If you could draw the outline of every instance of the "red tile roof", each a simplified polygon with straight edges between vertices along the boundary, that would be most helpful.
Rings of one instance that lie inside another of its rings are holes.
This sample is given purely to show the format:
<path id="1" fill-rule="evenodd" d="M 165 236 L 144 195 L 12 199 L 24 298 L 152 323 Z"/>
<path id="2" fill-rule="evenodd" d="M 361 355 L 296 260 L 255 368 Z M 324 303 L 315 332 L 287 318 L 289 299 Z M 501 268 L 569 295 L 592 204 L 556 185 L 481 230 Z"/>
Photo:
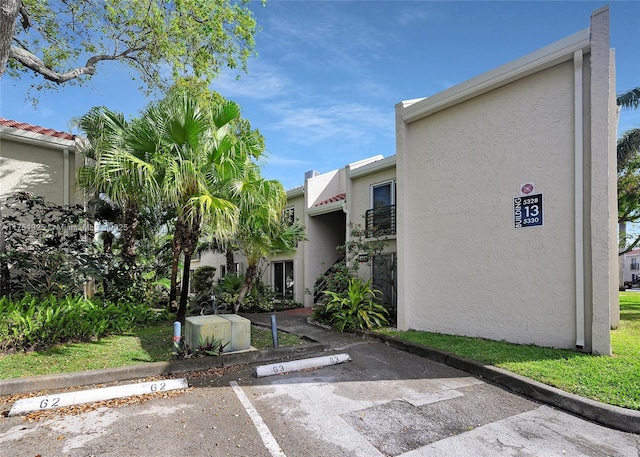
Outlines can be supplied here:
<path id="1" fill-rule="evenodd" d="M 76 136 L 68 133 L 30 124 L 7 119 L 1 118 L 0 116 L 0 125 L 23 130 L 37 133 L 53 137 L 69 140 L 74 140 Z"/>
<path id="2" fill-rule="evenodd" d="M 313 207 L 321 206 L 322 205 L 339 201 L 347 199 L 346 198 L 346 193 L 341 193 L 337 195 L 328 199 L 324 200 L 313 205 Z"/>

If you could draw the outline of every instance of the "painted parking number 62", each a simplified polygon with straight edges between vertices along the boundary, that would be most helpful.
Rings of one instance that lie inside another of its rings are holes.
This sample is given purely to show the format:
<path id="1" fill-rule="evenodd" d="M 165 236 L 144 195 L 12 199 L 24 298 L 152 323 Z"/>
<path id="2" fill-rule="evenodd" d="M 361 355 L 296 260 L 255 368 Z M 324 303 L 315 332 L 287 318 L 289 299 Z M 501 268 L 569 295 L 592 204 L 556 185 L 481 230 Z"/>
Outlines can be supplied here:
<path id="1" fill-rule="evenodd" d="M 55 397 L 50 399 L 48 398 L 44 398 L 40 403 L 40 409 L 53 408 L 57 407 L 60 401 L 60 399 L 61 398 Z"/>
<path id="2" fill-rule="evenodd" d="M 151 384 L 150 388 L 151 392 L 163 391 L 166 389 L 166 385 L 164 382 L 160 382 L 162 383 L 156 384 L 157 383 Z"/>

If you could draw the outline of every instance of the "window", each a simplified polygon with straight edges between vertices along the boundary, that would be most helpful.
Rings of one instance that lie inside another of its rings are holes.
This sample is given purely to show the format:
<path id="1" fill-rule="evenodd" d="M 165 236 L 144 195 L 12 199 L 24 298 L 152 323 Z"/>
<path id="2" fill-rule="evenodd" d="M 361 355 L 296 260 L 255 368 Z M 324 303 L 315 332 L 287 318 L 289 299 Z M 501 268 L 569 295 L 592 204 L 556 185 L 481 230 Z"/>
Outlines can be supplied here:
<path id="1" fill-rule="evenodd" d="M 293 225 L 295 221 L 295 211 L 293 207 L 289 207 L 291 208 L 286 208 L 283 213 L 283 220 L 286 225 Z"/>
<path id="2" fill-rule="evenodd" d="M 396 233 L 395 203 L 396 185 L 395 180 L 371 186 L 371 209 L 367 211 L 366 215 L 367 237 L 383 235 L 392 235 Z"/>
<path id="3" fill-rule="evenodd" d="M 293 289 L 294 281 L 293 261 L 283 261 L 279 262 L 273 262 L 273 286 L 276 293 L 287 299 L 293 299 L 294 293 Z"/>
<path id="4" fill-rule="evenodd" d="M 225 277 L 227 273 L 226 263 L 222 265 L 221 264 L 219 269 L 220 275 L 221 279 Z M 231 274 L 235 274 L 237 275 L 241 274 L 240 267 L 240 263 L 234 263 L 234 269 L 230 271 Z"/>

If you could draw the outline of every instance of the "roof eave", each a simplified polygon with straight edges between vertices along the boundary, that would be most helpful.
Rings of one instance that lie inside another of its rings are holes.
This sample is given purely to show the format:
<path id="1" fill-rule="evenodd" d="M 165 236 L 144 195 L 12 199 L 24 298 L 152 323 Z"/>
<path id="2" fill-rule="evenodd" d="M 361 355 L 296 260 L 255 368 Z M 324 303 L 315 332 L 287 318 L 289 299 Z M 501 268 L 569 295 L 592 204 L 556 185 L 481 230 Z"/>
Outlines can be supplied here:
<path id="1" fill-rule="evenodd" d="M 403 107 L 402 118 L 406 123 L 410 123 L 509 83 L 550 67 L 572 59 L 576 51 L 581 50 L 586 53 L 590 51 L 589 29 L 587 28 L 519 59 L 513 61 L 432 96 Z"/>
<path id="2" fill-rule="evenodd" d="M 68 139 L 60 138 L 35 132 L 4 126 L 0 126 L 0 139 L 4 139 L 23 143 L 36 145 L 51 148 L 63 150 L 76 150 L 76 141 Z"/>
<path id="3" fill-rule="evenodd" d="M 308 216 L 315 216 L 329 213 L 341 210 L 342 212 L 345 202 L 344 198 L 340 200 L 336 201 L 309 208 L 307 211 Z"/>

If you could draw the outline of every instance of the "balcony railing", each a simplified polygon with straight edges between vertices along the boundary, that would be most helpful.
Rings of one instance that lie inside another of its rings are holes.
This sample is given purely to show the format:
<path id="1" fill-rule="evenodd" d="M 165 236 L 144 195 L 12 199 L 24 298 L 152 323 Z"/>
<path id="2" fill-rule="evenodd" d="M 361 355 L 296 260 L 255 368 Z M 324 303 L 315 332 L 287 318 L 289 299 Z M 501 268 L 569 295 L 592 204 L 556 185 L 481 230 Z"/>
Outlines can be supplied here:
<path id="1" fill-rule="evenodd" d="M 371 238 L 380 236 L 395 235 L 396 233 L 396 205 L 388 205 L 390 206 L 379 207 L 379 208 L 367 210 L 365 214 L 366 228 L 366 237 Z"/>

